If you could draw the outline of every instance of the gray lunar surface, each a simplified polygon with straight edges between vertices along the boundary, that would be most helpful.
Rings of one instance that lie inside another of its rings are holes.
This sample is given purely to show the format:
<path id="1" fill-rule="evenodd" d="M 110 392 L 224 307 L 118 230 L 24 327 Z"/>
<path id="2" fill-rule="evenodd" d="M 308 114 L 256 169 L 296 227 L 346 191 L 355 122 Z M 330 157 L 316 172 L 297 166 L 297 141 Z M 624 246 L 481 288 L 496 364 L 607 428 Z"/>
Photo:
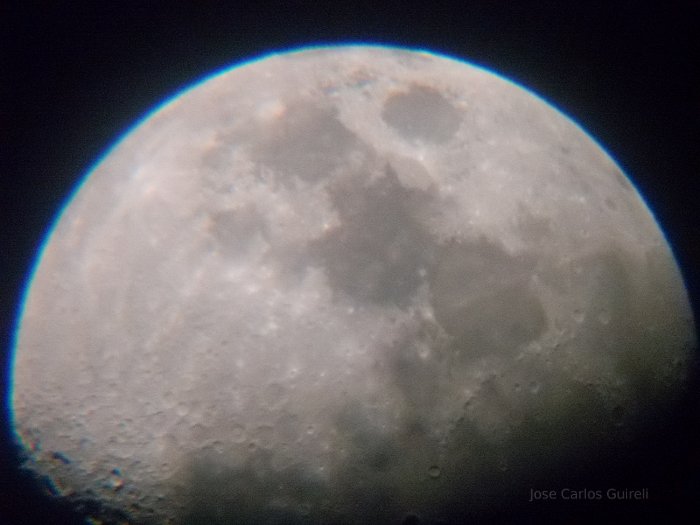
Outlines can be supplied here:
<path id="1" fill-rule="evenodd" d="M 12 400 L 17 436 L 25 448 L 27 467 L 46 477 L 55 496 L 90 503 L 93 515 L 107 523 L 397 523 L 409 516 L 450 522 L 466 510 L 491 513 L 506 495 L 521 494 L 536 475 L 590 460 L 596 450 L 625 443 L 682 390 L 695 340 L 692 316 L 682 279 L 663 235 L 639 194 L 613 160 L 573 122 L 529 92 L 485 70 L 425 52 L 362 46 L 312 49 L 272 56 L 219 73 L 166 103 L 123 138 L 95 168 L 66 207 L 46 243 L 27 295 L 17 337 Z"/>

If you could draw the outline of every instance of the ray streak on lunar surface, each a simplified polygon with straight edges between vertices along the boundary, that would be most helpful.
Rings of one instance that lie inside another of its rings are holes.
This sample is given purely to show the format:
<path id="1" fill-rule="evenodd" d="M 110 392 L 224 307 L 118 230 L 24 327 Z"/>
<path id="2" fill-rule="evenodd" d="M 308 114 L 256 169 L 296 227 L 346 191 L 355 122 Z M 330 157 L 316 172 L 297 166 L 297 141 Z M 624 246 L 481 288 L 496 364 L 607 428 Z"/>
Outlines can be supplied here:
<path id="1" fill-rule="evenodd" d="M 453 522 L 464 512 L 492 512 L 495 502 L 530 485 L 535 475 L 587 461 L 593 451 L 631 441 L 650 419 L 681 393 L 696 342 L 692 315 L 681 276 L 663 235 L 636 189 L 609 156 L 573 122 L 529 92 L 481 68 L 425 52 L 366 46 L 343 46 L 272 55 L 217 74 L 166 103 L 125 136 L 93 170 L 65 208 L 45 244 L 26 295 L 16 337 L 12 400 L 15 428 L 29 468 L 45 479 L 52 491 L 108 523 L 399 523 L 403 518 Z"/>

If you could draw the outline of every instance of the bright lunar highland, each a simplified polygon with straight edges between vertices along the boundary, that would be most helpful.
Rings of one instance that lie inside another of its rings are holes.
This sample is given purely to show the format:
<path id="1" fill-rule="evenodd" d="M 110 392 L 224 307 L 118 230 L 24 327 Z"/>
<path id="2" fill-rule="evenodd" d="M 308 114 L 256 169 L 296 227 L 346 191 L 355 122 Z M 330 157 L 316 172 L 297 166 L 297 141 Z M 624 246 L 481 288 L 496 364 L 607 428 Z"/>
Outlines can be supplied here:
<path id="1" fill-rule="evenodd" d="M 506 498 L 525 499 L 531 484 L 570 466 L 593 464 L 598 451 L 624 446 L 683 391 L 696 341 L 688 298 L 671 250 L 643 199 L 610 157 L 573 122 L 531 93 L 483 69 L 425 52 L 366 46 L 311 48 L 272 56 L 219 73 L 166 103 L 120 140 L 88 176 L 60 216 L 41 253 L 21 311 L 14 358 L 12 404 L 16 432 L 30 468 L 59 496 L 103 522 L 144 524 L 457 522 L 464 513 L 497 512 Z"/>

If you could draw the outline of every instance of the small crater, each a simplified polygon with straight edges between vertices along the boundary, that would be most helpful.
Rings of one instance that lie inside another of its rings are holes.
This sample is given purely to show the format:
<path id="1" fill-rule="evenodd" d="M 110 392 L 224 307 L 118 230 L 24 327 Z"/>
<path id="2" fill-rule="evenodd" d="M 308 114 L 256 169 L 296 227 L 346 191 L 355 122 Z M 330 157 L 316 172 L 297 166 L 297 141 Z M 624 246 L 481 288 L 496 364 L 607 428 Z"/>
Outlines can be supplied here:
<path id="1" fill-rule="evenodd" d="M 385 101 L 382 116 L 383 120 L 403 137 L 409 140 L 418 140 L 438 144 L 444 143 L 451 139 L 459 128 L 461 116 L 458 110 L 436 90 L 430 87 L 415 85 L 407 92 L 393 94 Z"/>

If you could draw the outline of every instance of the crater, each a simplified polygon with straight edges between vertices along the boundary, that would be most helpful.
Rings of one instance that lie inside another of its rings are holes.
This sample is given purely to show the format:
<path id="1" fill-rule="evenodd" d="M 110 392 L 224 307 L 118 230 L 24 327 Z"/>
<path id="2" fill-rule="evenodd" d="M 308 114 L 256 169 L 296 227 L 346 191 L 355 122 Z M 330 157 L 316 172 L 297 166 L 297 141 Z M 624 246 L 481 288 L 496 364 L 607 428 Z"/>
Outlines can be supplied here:
<path id="1" fill-rule="evenodd" d="M 427 86 L 414 85 L 406 92 L 392 94 L 385 102 L 382 113 L 383 120 L 403 137 L 408 140 L 420 140 L 426 142 L 438 144 L 444 143 L 450 140 L 459 128 L 461 117 L 460 112 L 436 90 Z"/>

